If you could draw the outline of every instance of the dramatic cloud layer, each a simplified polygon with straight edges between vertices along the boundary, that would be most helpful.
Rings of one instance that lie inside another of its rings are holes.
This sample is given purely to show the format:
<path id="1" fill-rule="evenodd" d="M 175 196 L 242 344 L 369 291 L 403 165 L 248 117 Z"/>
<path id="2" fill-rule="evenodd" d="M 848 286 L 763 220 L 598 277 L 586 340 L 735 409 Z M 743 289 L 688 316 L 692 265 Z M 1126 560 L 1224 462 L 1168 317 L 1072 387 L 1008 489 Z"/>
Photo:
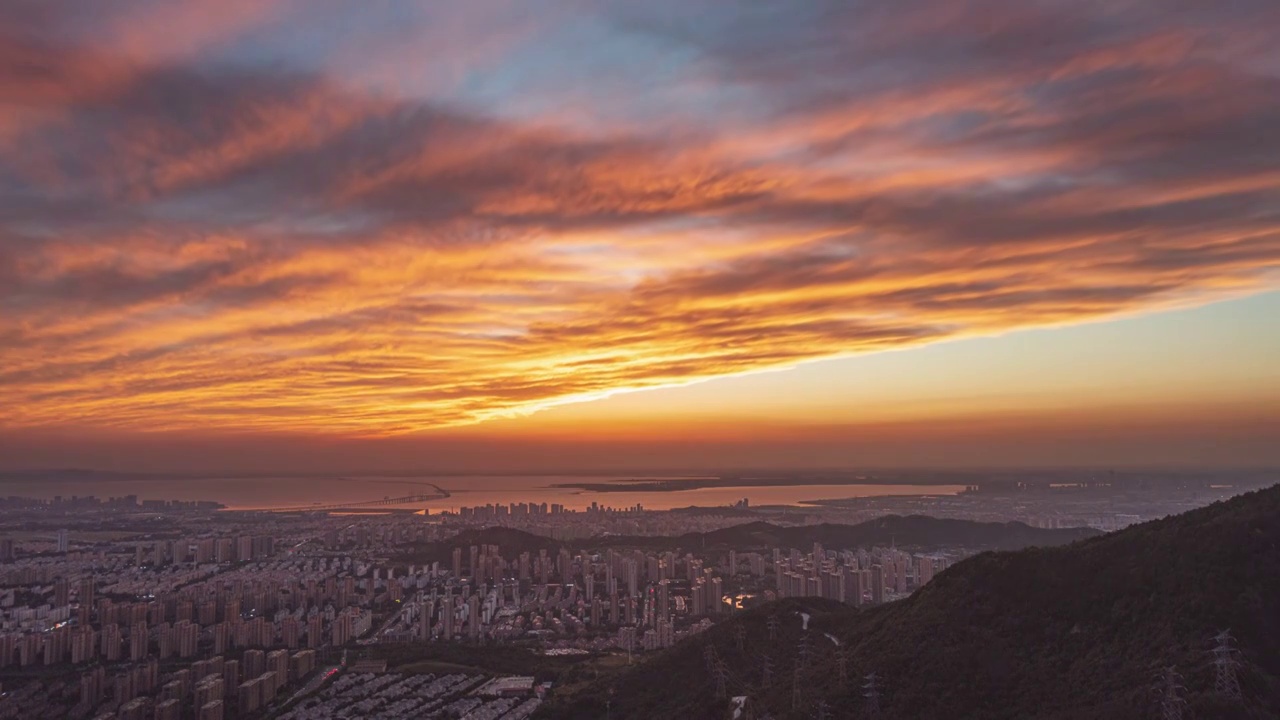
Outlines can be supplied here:
<path id="1" fill-rule="evenodd" d="M 506 3 L 10 3 L 0 13 L 0 391 L 9 428 L 67 425 L 130 429 L 260 429 L 383 435 L 465 423 L 632 388 L 654 387 L 845 354 L 1184 304 L 1276 286 L 1280 255 L 1280 6 L 1270 0 L 1225 3 L 984 0 L 979 2 L 593 3 L 565 1 Z"/>

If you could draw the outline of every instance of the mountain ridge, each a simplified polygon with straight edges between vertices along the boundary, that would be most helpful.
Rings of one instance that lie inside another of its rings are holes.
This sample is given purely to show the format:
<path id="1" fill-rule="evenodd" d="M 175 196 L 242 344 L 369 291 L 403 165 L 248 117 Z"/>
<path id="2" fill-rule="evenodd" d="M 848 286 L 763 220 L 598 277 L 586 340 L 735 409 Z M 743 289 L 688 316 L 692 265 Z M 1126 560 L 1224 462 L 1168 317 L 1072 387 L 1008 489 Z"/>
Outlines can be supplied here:
<path id="1" fill-rule="evenodd" d="M 453 548 L 488 544 L 497 545 L 505 551 L 530 550 L 535 554 L 542 548 L 556 554 L 561 547 L 580 548 L 636 547 L 648 549 L 698 549 L 721 546 L 741 549 L 781 547 L 809 548 L 816 542 L 833 549 L 896 545 L 906 548 L 927 549 L 962 547 L 974 549 L 1018 549 L 1034 545 L 1052 546 L 1100 535 L 1100 531 L 1086 528 L 1040 529 L 1019 522 L 991 523 L 916 515 L 886 515 L 856 524 L 829 524 L 782 526 L 762 521 L 755 521 L 703 533 L 697 532 L 674 536 L 638 536 L 604 535 L 568 541 L 561 541 L 525 531 L 501 526 L 468 529 L 450 538 L 421 545 L 404 557 L 415 562 L 448 561 Z"/>

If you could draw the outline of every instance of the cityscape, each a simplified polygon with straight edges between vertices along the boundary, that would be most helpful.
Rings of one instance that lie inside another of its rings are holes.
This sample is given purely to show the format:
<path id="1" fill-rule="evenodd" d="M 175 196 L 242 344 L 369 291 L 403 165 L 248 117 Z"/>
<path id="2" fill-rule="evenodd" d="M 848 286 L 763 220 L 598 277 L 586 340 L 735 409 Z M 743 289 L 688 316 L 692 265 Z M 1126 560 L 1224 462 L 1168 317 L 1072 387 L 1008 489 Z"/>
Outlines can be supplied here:
<path id="1" fill-rule="evenodd" d="M 1280 720 L 1280 0 L 644 0 L 0 0 L 0 720 Z"/>
<path id="2" fill-rule="evenodd" d="M 1002 475 L 953 495 L 878 496 L 808 505 L 753 506 L 746 496 L 732 505 L 660 511 L 589 504 L 579 509 L 534 501 L 459 507 L 439 513 L 374 504 L 363 509 L 228 511 L 220 502 L 107 497 L 0 498 L 0 679 L 5 717 L 178 719 L 352 717 L 529 718 L 567 673 L 432 672 L 456 661 L 452 648 L 482 654 L 527 653 L 529 665 L 631 666 L 745 611 L 790 598 L 821 598 L 857 608 L 896 602 L 926 586 L 949 567 L 985 550 L 1064 544 L 1219 501 L 1278 480 L 1275 474 L 1027 473 L 1018 481 Z"/>

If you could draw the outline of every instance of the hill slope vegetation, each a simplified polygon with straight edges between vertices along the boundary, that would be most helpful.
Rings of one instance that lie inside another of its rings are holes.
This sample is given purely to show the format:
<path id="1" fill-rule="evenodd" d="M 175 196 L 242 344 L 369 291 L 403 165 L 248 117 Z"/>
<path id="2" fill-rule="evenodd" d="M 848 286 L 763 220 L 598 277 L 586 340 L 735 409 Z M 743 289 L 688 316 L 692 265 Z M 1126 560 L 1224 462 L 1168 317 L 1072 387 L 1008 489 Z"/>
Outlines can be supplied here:
<path id="1" fill-rule="evenodd" d="M 1019 522 L 1000 523 L 916 516 L 887 515 L 857 524 L 823 524 L 803 526 L 779 526 L 764 522 L 753 522 L 704 533 L 691 533 L 670 537 L 598 538 L 592 542 L 615 545 L 631 544 L 657 548 L 707 548 L 720 546 L 737 548 L 809 548 L 816 542 L 832 549 L 895 545 L 913 548 L 968 547 L 978 549 L 1019 549 L 1031 546 L 1055 546 L 1103 534 L 1090 528 L 1038 529 Z"/>
<path id="2" fill-rule="evenodd" d="M 917 516 L 888 515 L 855 525 L 825 524 L 802 526 L 779 526 L 764 522 L 752 522 L 704 533 L 689 533 L 677 536 L 603 536 L 566 543 L 515 529 L 496 527 L 468 530 L 442 541 L 422 544 L 399 558 L 406 562 L 449 562 L 454 548 L 466 550 L 473 545 L 498 545 L 509 558 L 526 551 L 535 555 L 542 549 L 553 555 L 563 548 L 639 547 L 654 550 L 690 550 L 720 547 L 737 549 L 810 548 L 816 542 L 833 549 L 896 545 L 906 548 L 922 549 L 965 547 L 976 549 L 1017 549 L 1033 546 L 1055 546 L 1102 534 L 1089 528 L 1038 529 L 1019 522 L 991 523 Z"/>
<path id="3" fill-rule="evenodd" d="M 1280 486 L 1190 512 L 1062 547 L 984 553 L 952 567 L 907 600 L 862 611 L 825 601 L 785 600 L 744 613 L 622 673 L 607 677 L 569 699 L 551 698 L 540 718 L 601 718 L 608 701 L 610 718 L 729 718 L 729 700 L 719 699 L 707 656 L 712 651 L 725 667 L 727 695 L 750 695 L 751 717 L 815 718 L 824 704 L 829 718 L 872 717 L 862 686 L 867 674 L 876 673 L 880 719 L 1135 719 L 1160 717 L 1157 677 L 1166 667 L 1174 667 L 1185 689 L 1176 694 L 1190 718 L 1280 718 Z M 1215 691 L 1214 635 L 1229 628 L 1244 700 L 1235 702 Z M 781 625 L 774 640 L 767 629 L 769 616 L 777 617 Z M 811 615 L 805 630 L 802 612 Z"/>

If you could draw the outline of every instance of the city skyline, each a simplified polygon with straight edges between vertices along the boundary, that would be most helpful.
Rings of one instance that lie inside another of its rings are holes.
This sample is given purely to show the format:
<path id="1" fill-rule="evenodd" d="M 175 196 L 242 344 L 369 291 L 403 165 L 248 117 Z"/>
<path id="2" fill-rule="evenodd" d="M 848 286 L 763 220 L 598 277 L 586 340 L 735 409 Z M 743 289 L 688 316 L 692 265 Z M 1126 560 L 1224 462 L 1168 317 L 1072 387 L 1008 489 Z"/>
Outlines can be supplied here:
<path id="1" fill-rule="evenodd" d="M 1280 222 L 1279 59 L 1268 29 L 1280 22 L 1276 4 L 1257 0 L 1210 8 L 1139 1 L 1118 6 L 988 0 L 963 6 L 936 0 L 877 8 L 847 2 L 728 6 L 711 2 L 386 4 L 275 2 L 8 3 L 0 15 L 0 401 L 0 469 L 67 467 L 164 472 L 529 472 L 578 469 L 1055 466 L 1255 467 L 1280 465 Z"/>

